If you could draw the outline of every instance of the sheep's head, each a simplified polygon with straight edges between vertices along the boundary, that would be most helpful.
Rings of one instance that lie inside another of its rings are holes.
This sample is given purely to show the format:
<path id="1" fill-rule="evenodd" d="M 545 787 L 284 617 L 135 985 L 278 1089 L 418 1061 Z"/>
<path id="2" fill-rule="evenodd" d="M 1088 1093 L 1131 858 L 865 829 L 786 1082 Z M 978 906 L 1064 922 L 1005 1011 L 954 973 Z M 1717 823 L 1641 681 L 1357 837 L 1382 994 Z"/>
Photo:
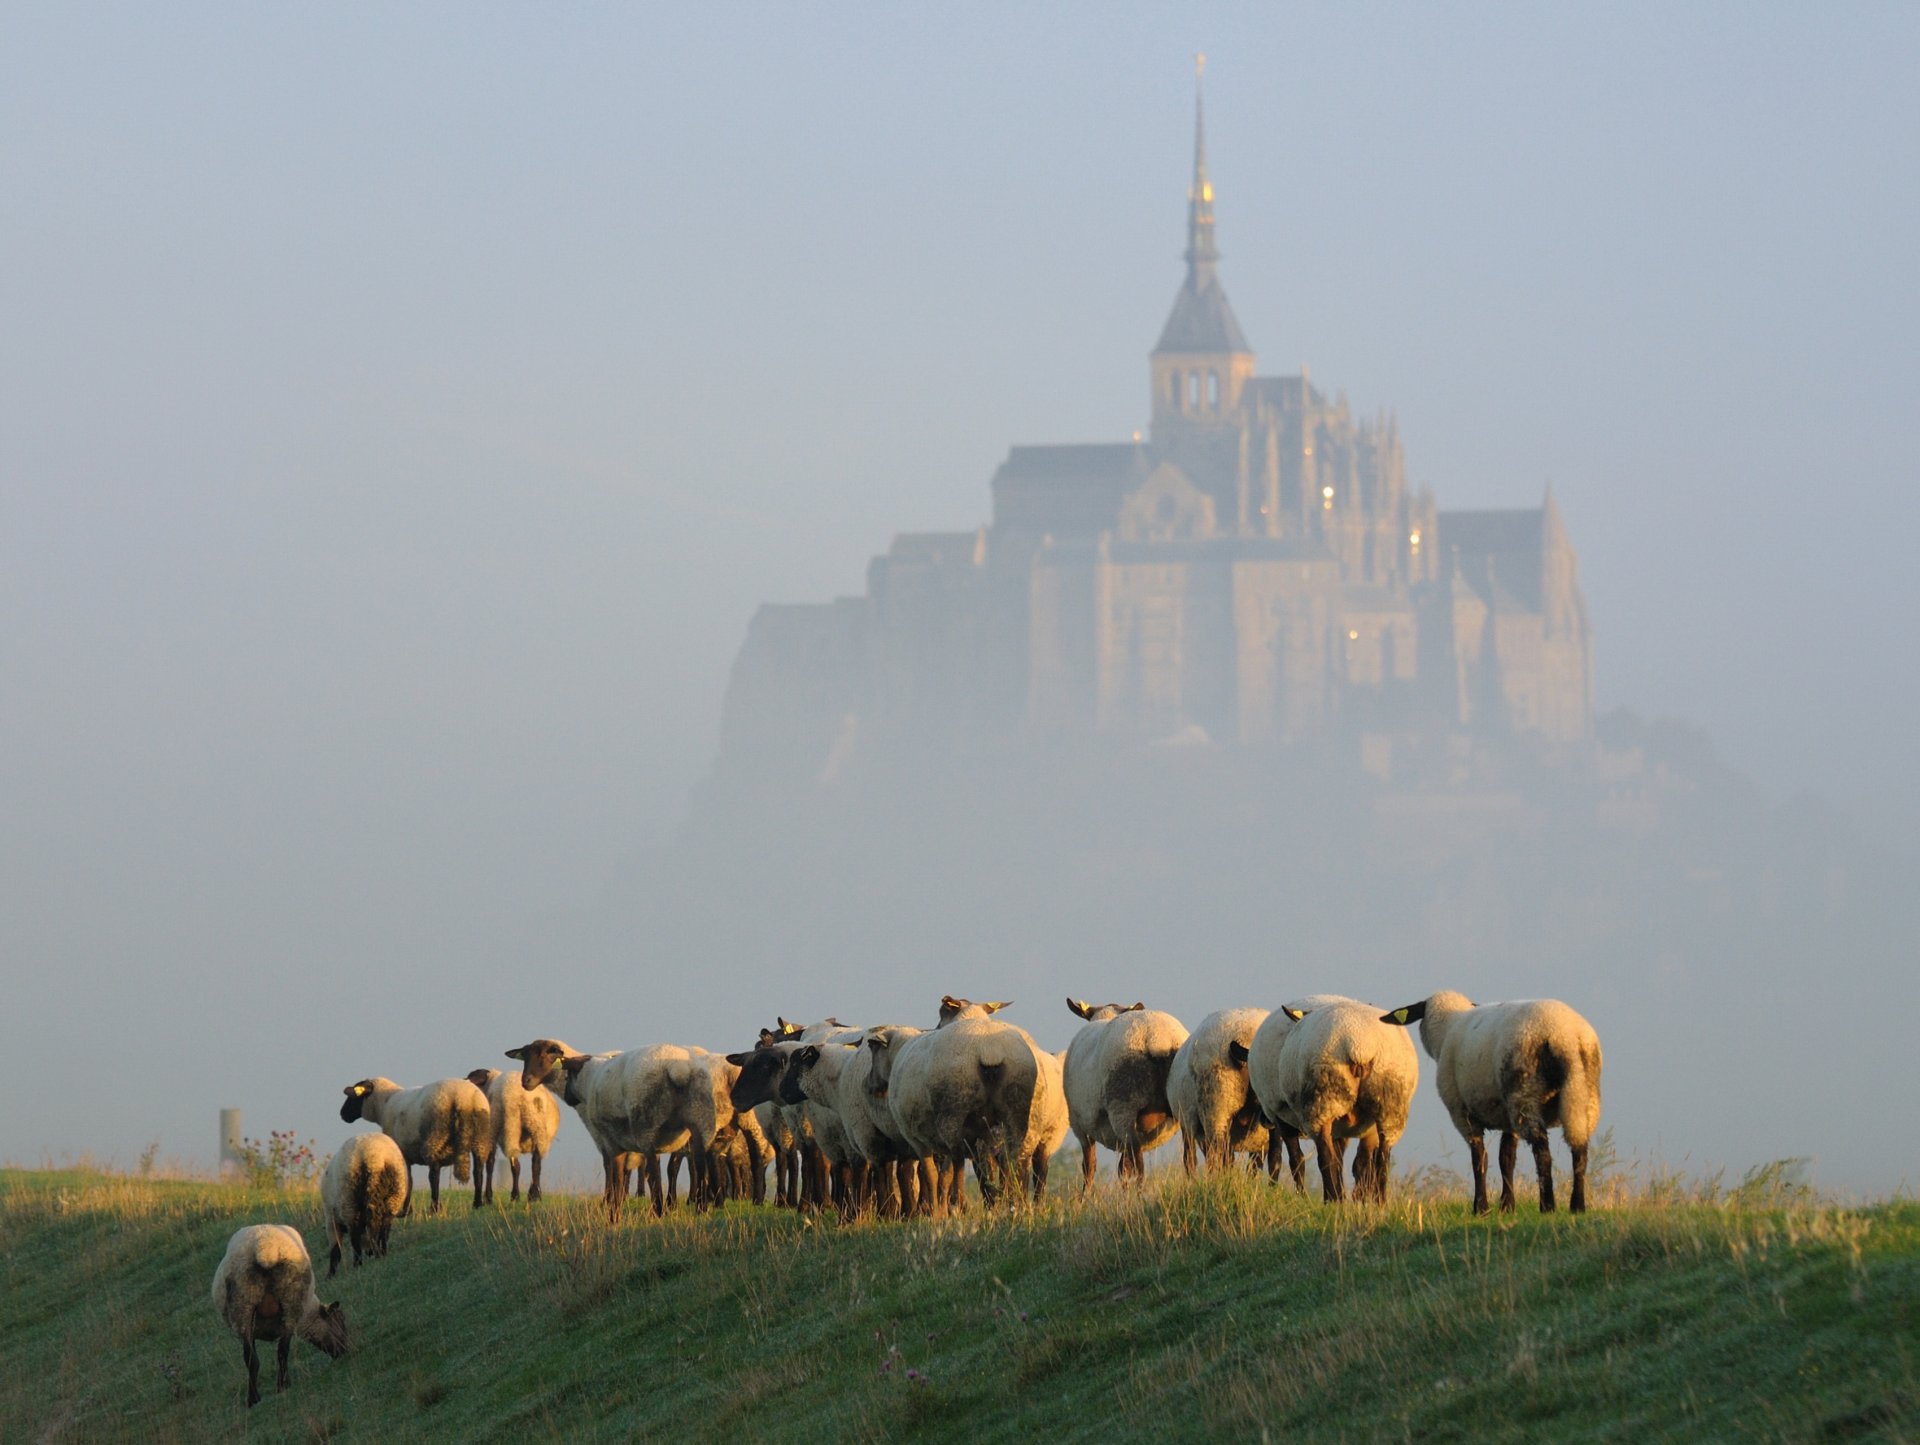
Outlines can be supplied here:
<path id="1" fill-rule="evenodd" d="M 305 1338 L 332 1358 L 338 1358 L 349 1352 L 348 1332 L 342 1304 L 337 1301 L 320 1307 L 304 1334 Z"/>
<path id="2" fill-rule="evenodd" d="M 522 1062 L 522 1088 L 528 1091 L 553 1081 L 552 1077 L 557 1066 L 564 1060 L 576 1054 L 569 1046 L 555 1039 L 539 1038 L 526 1045 L 505 1051 L 505 1057 Z"/>
<path id="3" fill-rule="evenodd" d="M 471 1071 L 467 1076 L 468 1080 L 483 1092 L 488 1090 L 492 1082 L 502 1072 L 496 1069 L 483 1068 Z"/>
<path id="4" fill-rule="evenodd" d="M 1069 997 L 1066 1001 L 1071 1012 L 1089 1022 L 1109 1020 L 1123 1013 L 1144 1010 L 1144 1002 L 1137 1002 L 1131 1005 L 1112 1003 L 1095 1005 Z"/>
<path id="5" fill-rule="evenodd" d="M 1012 1001 L 997 1001 L 978 1003 L 948 994 L 943 997 L 940 1004 L 938 1026 L 943 1026 L 959 1019 L 977 1019 L 984 1018 L 1011 1005 Z"/>
<path id="6" fill-rule="evenodd" d="M 869 1063 L 865 1086 L 869 1095 L 876 1100 L 885 1100 L 888 1095 L 894 1058 L 894 1045 L 919 1034 L 919 1030 L 888 1027 L 868 1032 L 863 1041 L 869 1055 Z"/>
<path id="7" fill-rule="evenodd" d="M 819 1060 L 821 1053 L 819 1045 L 809 1044 L 800 1047 L 794 1051 L 780 1082 L 777 1095 L 782 1104 L 797 1105 L 805 1102 L 807 1097 L 803 1086 L 805 1075 Z"/>
<path id="8" fill-rule="evenodd" d="M 1227 1057 L 1232 1064 L 1242 1069 L 1247 1067 L 1249 1056 L 1249 1046 L 1236 1039 L 1230 1041 L 1227 1048 Z"/>
<path id="9" fill-rule="evenodd" d="M 776 1098 L 781 1080 L 796 1045 L 764 1044 L 752 1050 L 725 1056 L 728 1064 L 736 1066 L 740 1071 L 729 1092 L 729 1099 L 736 1111 L 744 1111 Z"/>
<path id="10" fill-rule="evenodd" d="M 358 1122 L 363 1117 L 365 1100 L 372 1090 L 374 1079 L 366 1079 L 345 1087 L 343 1091 L 345 1098 L 339 1114 L 343 1122 Z"/>

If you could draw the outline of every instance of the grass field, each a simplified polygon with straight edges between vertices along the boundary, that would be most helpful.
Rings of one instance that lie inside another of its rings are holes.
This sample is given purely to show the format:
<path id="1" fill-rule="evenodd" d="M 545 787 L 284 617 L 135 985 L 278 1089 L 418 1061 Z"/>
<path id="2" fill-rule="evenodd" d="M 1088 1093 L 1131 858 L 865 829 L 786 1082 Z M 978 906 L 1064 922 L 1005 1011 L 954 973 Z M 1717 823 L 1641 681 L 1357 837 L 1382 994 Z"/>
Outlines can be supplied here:
<path id="1" fill-rule="evenodd" d="M 610 1226 L 580 1197 L 402 1221 L 389 1258 L 343 1274 L 321 1295 L 345 1301 L 356 1351 L 338 1363 L 296 1344 L 292 1390 L 265 1399 L 248 1412 L 239 1350 L 207 1299 L 213 1269 L 233 1228 L 268 1219 L 299 1224 L 325 1270 L 317 1195 L 83 1172 L 0 1172 L 0 1440 L 831 1438 L 999 1440 L 1520 1438 L 1890 1440 L 1920 1438 L 1920 1204 L 1828 1207 L 1767 1177 L 1713 1198 L 1670 1187 L 1602 1188 L 1610 1206 L 1585 1215 L 1472 1220 L 1454 1189 L 1416 1180 L 1389 1206 L 1332 1208 L 1248 1177 L 1153 1179 L 1139 1198 L 1104 1187 L 1085 1205 L 1060 1197 L 1039 1210 L 932 1223 L 843 1225 L 743 1207 Z"/>

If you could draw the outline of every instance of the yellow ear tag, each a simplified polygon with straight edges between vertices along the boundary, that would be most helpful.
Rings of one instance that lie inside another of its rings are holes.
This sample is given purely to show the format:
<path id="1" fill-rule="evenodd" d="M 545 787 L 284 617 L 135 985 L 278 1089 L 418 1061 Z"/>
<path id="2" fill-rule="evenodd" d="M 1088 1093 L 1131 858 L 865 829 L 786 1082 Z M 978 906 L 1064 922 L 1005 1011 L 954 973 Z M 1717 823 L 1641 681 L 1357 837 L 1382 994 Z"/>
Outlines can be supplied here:
<path id="1" fill-rule="evenodd" d="M 353 1090 L 354 1096 L 359 1097 L 365 1095 L 367 1091 L 366 1087 L 356 1085 Z"/>
<path id="2" fill-rule="evenodd" d="M 1394 1010 L 1394 1018 L 1398 1023 L 1403 1024 L 1407 1023 L 1408 1010 L 1405 1006 Z"/>

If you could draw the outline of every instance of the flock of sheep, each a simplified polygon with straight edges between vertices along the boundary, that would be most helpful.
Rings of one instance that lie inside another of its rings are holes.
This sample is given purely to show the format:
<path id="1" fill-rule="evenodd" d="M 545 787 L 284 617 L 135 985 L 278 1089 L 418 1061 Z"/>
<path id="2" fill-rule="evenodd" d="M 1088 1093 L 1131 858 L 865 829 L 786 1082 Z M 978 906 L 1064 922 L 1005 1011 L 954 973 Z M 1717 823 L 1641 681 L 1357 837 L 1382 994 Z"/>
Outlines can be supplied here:
<path id="1" fill-rule="evenodd" d="M 689 1167 L 689 1200 L 702 1206 L 738 1196 L 764 1203 L 766 1163 L 775 1164 L 775 1202 L 797 1208 L 940 1216 L 962 1206 L 963 1169 L 970 1163 L 988 1206 L 1007 1194 L 1041 1197 L 1050 1160 L 1072 1132 L 1081 1146 L 1083 1192 L 1095 1175 L 1095 1145 L 1115 1151 L 1123 1183 L 1142 1176 L 1144 1153 L 1181 1132 L 1185 1168 L 1226 1167 L 1242 1152 L 1305 1188 L 1304 1139 L 1313 1141 L 1324 1199 L 1343 1201 L 1348 1143 L 1355 1197 L 1382 1201 L 1419 1073 L 1407 1026 L 1417 1024 L 1451 1120 L 1470 1147 L 1476 1214 L 1489 1210 L 1484 1132 L 1500 1132 L 1501 1210 L 1514 1208 L 1514 1163 L 1522 1139 L 1532 1148 L 1543 1213 L 1556 1207 L 1548 1130 L 1559 1127 L 1572 1155 L 1571 1210 L 1585 1210 L 1587 1150 L 1600 1113 L 1601 1046 L 1588 1021 L 1557 1000 L 1475 1005 L 1456 992 L 1388 1011 L 1337 995 L 1308 996 L 1274 1010 L 1237 1009 L 1211 1014 L 1191 1033 L 1173 1016 L 1141 1005 L 1067 1003 L 1084 1024 L 1064 1052 L 1047 1053 L 1023 1029 L 995 1017 L 1008 1004 L 943 997 L 936 1027 L 847 1028 L 834 1019 L 762 1030 L 754 1049 L 725 1055 L 673 1044 L 589 1055 L 546 1037 L 506 1051 L 520 1071 L 486 1070 L 409 1090 L 378 1076 L 345 1087 L 341 1118 L 380 1127 L 355 1136 L 332 1157 L 321 1184 L 333 1276 L 347 1246 L 355 1263 L 385 1254 L 391 1221 L 410 1207 L 413 1165 L 427 1166 L 432 1207 L 438 1210 L 442 1168 L 473 1188 L 474 1208 L 490 1202 L 496 1157 L 505 1155 L 518 1200 L 523 1156 L 530 1160 L 529 1203 L 540 1198 L 542 1162 L 561 1123 L 556 1095 L 572 1107 L 603 1158 L 608 1215 L 617 1221 L 636 1170 L 657 1214 L 674 1201 L 682 1162 Z M 259 1400 L 257 1340 L 278 1341 L 278 1388 L 287 1388 L 289 1347 L 295 1334 L 336 1357 L 348 1348 L 341 1306 L 320 1303 L 305 1242 L 291 1226 L 261 1223 L 235 1233 L 213 1279 L 212 1303 L 242 1343 L 250 1405 Z"/>

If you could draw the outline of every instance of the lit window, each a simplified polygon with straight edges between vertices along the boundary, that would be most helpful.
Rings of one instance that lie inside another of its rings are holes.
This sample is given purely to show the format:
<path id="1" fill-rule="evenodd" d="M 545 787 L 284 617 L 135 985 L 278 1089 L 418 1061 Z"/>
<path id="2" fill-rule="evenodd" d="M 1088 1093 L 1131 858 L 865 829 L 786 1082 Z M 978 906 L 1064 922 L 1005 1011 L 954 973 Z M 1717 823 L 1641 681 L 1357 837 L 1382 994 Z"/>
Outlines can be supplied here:
<path id="1" fill-rule="evenodd" d="M 1413 550 L 1417 551 L 1421 544 L 1421 532 L 1418 530 L 1413 530 L 1410 536 L 1410 544 Z"/>
<path id="2" fill-rule="evenodd" d="M 1350 641 L 1357 641 L 1359 637 L 1359 634 L 1357 630 L 1350 630 L 1348 636 Z"/>
<path id="3" fill-rule="evenodd" d="M 1322 491 L 1323 503 L 1323 510 L 1330 510 L 1333 504 L 1334 490 L 1334 486 L 1328 485 L 1323 487 Z"/>

